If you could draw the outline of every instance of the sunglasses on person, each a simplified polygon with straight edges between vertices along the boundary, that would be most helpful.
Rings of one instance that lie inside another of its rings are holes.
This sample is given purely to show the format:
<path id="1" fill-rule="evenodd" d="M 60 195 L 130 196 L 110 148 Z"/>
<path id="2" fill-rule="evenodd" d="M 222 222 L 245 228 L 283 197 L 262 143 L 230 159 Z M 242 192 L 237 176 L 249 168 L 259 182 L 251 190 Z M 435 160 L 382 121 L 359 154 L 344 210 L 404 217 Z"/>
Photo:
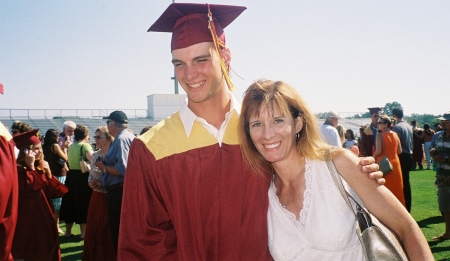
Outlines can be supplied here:
<path id="1" fill-rule="evenodd" d="M 102 136 L 98 135 L 99 136 L 93 136 L 93 138 L 97 140 L 98 139 L 104 138 L 106 136 Z"/>
<path id="2" fill-rule="evenodd" d="M 107 120 L 106 122 L 108 126 L 111 121 L 112 123 L 112 120 Z"/>
<path id="3" fill-rule="evenodd" d="M 379 114 L 374 114 L 371 116 L 378 118 L 379 116 Z"/>
<path id="4" fill-rule="evenodd" d="M 20 131 L 18 130 L 12 130 L 11 133 L 14 134 L 20 133 Z"/>
<path id="5" fill-rule="evenodd" d="M 383 122 L 379 121 L 378 124 L 387 124 L 387 122 Z"/>

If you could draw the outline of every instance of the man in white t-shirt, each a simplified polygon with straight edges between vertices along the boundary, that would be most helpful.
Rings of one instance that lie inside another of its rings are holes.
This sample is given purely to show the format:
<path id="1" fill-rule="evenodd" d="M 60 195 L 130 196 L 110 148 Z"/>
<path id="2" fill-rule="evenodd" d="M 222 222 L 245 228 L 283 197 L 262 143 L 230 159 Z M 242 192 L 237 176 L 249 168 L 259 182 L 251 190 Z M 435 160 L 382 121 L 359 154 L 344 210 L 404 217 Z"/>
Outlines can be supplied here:
<path id="1" fill-rule="evenodd" d="M 322 138 L 326 143 L 332 146 L 341 147 L 342 147 L 342 145 L 340 141 L 339 135 L 336 128 L 338 126 L 339 116 L 337 112 L 333 111 L 329 111 L 328 113 L 327 111 L 325 118 L 326 118 L 324 123 L 321 127 L 320 129 Z"/>

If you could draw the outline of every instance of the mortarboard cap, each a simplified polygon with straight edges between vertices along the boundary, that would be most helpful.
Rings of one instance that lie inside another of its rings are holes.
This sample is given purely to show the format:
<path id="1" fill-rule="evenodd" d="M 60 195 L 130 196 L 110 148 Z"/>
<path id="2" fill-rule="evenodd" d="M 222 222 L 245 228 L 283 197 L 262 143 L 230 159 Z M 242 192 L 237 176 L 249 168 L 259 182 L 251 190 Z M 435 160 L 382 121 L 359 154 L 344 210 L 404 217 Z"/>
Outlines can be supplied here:
<path id="1" fill-rule="evenodd" d="M 371 107 L 373 108 L 368 108 L 368 109 L 371 115 L 372 114 L 378 114 L 381 110 L 382 112 L 382 108 L 378 107 Z"/>
<path id="2" fill-rule="evenodd" d="M 213 42 L 212 34 L 208 26 L 208 4 L 180 3 L 172 3 L 163 13 L 158 19 L 148 30 L 148 32 L 152 31 L 157 32 L 172 32 L 171 51 L 178 49 L 185 48 L 192 45 L 204 42 Z M 236 19 L 246 8 L 242 6 L 218 5 L 211 4 L 209 6 L 213 19 L 215 30 L 218 38 L 225 44 L 225 36 L 223 29 Z"/>
<path id="3" fill-rule="evenodd" d="M 39 144 L 41 143 L 38 137 L 37 136 L 38 129 L 36 129 L 34 130 L 19 134 L 19 135 L 13 137 L 14 143 L 15 141 L 15 146 L 19 149 L 20 149 L 26 146 L 34 145 Z"/>

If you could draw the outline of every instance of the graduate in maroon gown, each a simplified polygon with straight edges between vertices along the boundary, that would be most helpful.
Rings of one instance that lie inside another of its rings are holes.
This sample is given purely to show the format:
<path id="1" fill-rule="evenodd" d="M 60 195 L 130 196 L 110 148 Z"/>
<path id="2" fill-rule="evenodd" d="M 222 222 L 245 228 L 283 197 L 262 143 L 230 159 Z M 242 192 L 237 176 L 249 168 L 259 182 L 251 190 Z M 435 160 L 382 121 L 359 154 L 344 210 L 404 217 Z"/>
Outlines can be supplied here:
<path id="1" fill-rule="evenodd" d="M 15 259 L 36 260 L 44 260 L 48 261 L 61 260 L 59 242 L 59 237 L 54 217 L 53 206 L 51 200 L 52 197 L 61 197 L 68 190 L 52 176 L 48 163 L 43 160 L 43 155 L 41 143 L 36 135 L 37 129 L 14 137 L 15 144 L 19 149 L 19 154 L 17 160 L 17 164 L 19 191 L 18 216 L 14 239 L 12 246 L 12 253 Z"/>
<path id="2" fill-rule="evenodd" d="M 11 135 L 9 133 L 6 127 L 0 122 L 0 261 L 11 261 L 14 259 L 11 255 L 11 247 L 17 220 L 18 196 L 18 191 L 17 170 L 13 144 Z"/>

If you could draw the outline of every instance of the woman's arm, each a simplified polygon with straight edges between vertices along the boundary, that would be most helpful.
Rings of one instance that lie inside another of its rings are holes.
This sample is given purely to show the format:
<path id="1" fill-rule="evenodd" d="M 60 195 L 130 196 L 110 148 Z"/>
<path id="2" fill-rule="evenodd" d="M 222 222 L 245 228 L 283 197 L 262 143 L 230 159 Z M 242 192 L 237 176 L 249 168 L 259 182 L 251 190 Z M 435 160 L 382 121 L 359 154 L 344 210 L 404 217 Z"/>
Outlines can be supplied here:
<path id="1" fill-rule="evenodd" d="M 376 159 L 381 153 L 382 149 L 382 145 L 381 138 L 382 140 L 382 135 L 381 133 L 377 133 L 376 140 L 376 147 L 375 152 L 373 156 Z"/>
<path id="2" fill-rule="evenodd" d="M 381 222 L 394 231 L 402 243 L 410 260 L 434 260 L 427 242 L 418 225 L 405 208 L 387 188 L 369 179 L 366 175 L 362 175 L 361 169 L 359 165 L 359 159 L 351 153 L 345 151 L 341 152 L 336 151 L 332 153 L 335 165 L 338 171 L 354 190 L 364 203 L 368 210 L 376 216 Z"/>
<path id="3" fill-rule="evenodd" d="M 66 155 L 66 151 L 65 153 L 58 144 L 52 144 L 53 148 L 57 155 L 65 161 L 67 162 L 68 158 L 67 153 Z"/>

